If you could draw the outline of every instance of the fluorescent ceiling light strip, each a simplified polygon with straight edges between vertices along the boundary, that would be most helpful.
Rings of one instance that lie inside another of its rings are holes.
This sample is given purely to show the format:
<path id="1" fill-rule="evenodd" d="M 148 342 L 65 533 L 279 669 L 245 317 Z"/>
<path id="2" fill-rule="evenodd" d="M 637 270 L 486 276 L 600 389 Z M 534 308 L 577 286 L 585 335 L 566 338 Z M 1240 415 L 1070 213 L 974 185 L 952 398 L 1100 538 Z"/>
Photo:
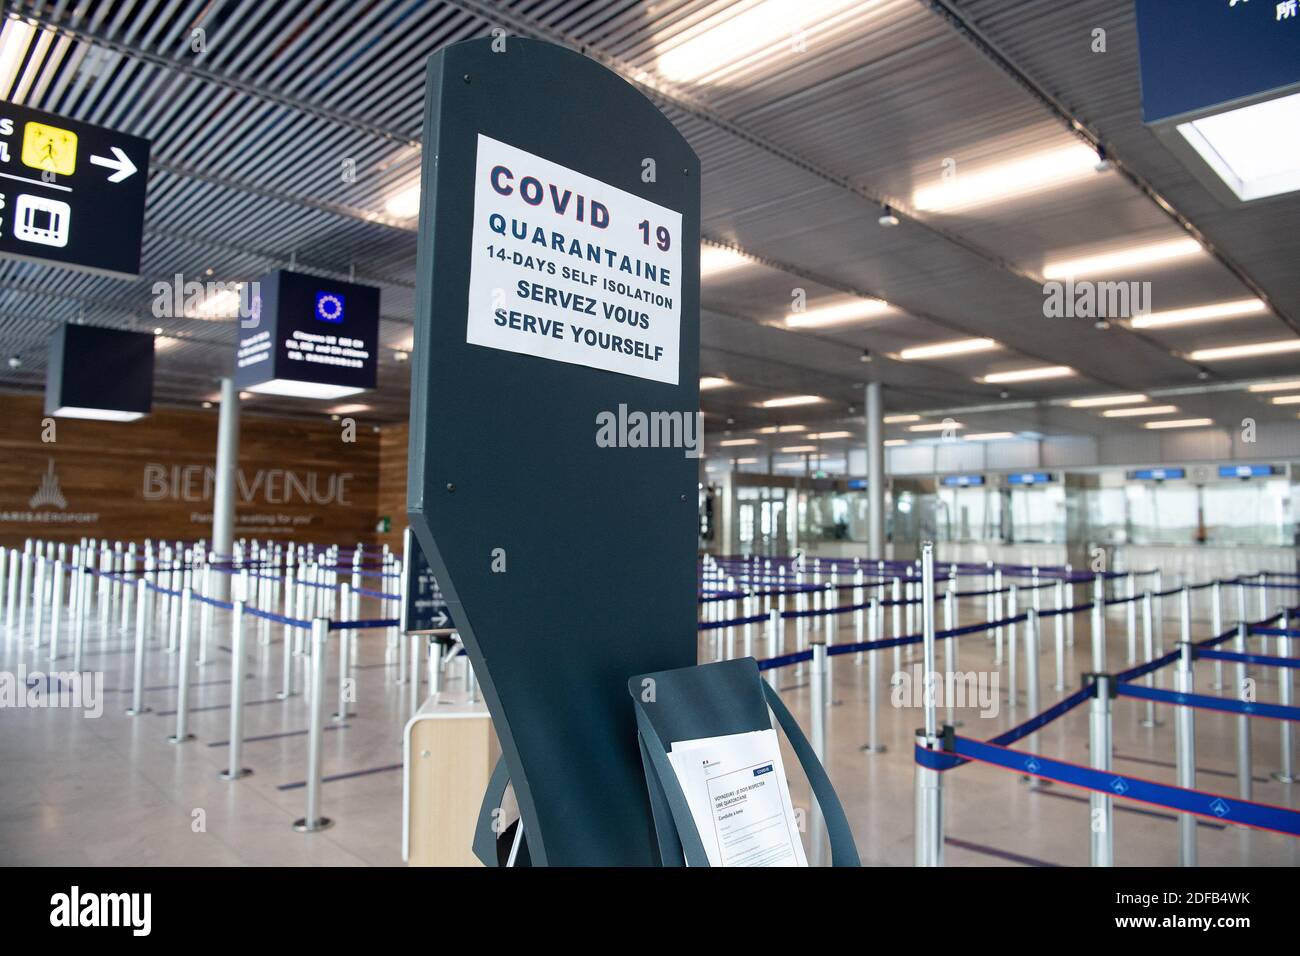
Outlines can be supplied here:
<path id="1" fill-rule="evenodd" d="M 11 99 L 11 89 L 16 78 L 21 63 L 36 30 L 28 21 L 14 18 L 7 18 L 0 22 L 0 87 L 0 97 Z"/>
<path id="2" fill-rule="evenodd" d="M 883 417 L 883 423 L 888 424 L 898 424 L 902 423 L 915 422 L 920 420 L 921 416 L 917 414 L 897 414 L 895 415 L 887 415 Z"/>
<path id="3" fill-rule="evenodd" d="M 1076 374 L 1073 369 L 1065 366 L 1043 366 L 1023 369 L 986 374 L 981 381 L 991 384 L 1024 382 L 1072 376 Z"/>
<path id="4" fill-rule="evenodd" d="M 1141 267 L 1159 265 L 1193 256 L 1203 251 L 1199 243 L 1190 236 L 1177 239 L 1140 245 L 1108 253 L 1051 262 L 1043 270 L 1043 277 L 1050 280 L 1103 273 L 1129 273 Z"/>
<path id="5" fill-rule="evenodd" d="M 1178 407 L 1174 405 L 1161 405 L 1137 408 L 1114 409 L 1102 412 L 1102 416 L 1110 418 L 1150 416 L 1154 415 L 1167 414 L 1179 411 Z"/>
<path id="6" fill-rule="evenodd" d="M 385 211 L 394 218 L 407 219 L 418 216 L 420 208 L 421 189 L 419 182 L 409 187 L 396 193 L 388 198 L 385 203 Z"/>
<path id="7" fill-rule="evenodd" d="M 860 298 L 852 300 L 821 306 L 801 312 L 791 312 L 785 316 L 785 326 L 792 328 L 811 328 L 837 325 L 865 319 L 878 317 L 893 311 L 891 306 L 883 300 L 872 298 Z"/>
<path id="8" fill-rule="evenodd" d="M 949 428 L 956 429 L 962 429 L 965 427 L 963 423 L 952 421 L 948 422 L 927 423 L 910 426 L 908 430 L 912 432 L 924 432 L 941 431 Z"/>
<path id="9" fill-rule="evenodd" d="M 767 426 L 759 429 L 760 434 L 796 433 L 806 431 L 807 426 L 803 425 L 785 425 L 781 426 Z"/>
<path id="10" fill-rule="evenodd" d="M 1277 340 L 1196 350 L 1186 355 L 1189 360 L 1203 362 L 1253 357 L 1298 351 L 1300 351 L 1300 337 L 1291 339 Z"/>
<path id="11" fill-rule="evenodd" d="M 744 266 L 754 265 L 754 261 L 742 254 L 732 249 L 715 246 L 702 246 L 700 253 L 700 274 L 701 278 L 716 276 Z"/>
<path id="12" fill-rule="evenodd" d="M 1082 142 L 1073 142 L 1068 145 L 1051 148 L 994 165 L 977 166 L 970 170 L 962 163 L 950 179 L 918 189 L 913 193 L 912 204 L 918 211 L 955 212 L 1005 200 L 1013 201 L 1027 195 L 1065 186 L 1093 176 L 1099 159 L 1095 150 Z"/>
<path id="13" fill-rule="evenodd" d="M 1078 408 L 1088 408 L 1141 403 L 1148 400 L 1148 396 L 1140 393 L 1101 396 L 1071 400 L 1068 403 L 1069 407 Z"/>
<path id="14" fill-rule="evenodd" d="M 1248 386 L 1248 391 L 1255 393 L 1281 391 L 1300 390 L 1300 379 L 1295 380 L 1261 383 Z"/>
<path id="15" fill-rule="evenodd" d="M 666 79 L 679 83 L 703 81 L 715 82 L 755 60 L 769 61 L 783 53 L 794 53 L 793 38 L 798 37 L 805 43 L 836 25 L 838 16 L 847 12 L 855 17 L 865 5 L 858 0 L 762 0 L 748 6 L 736 4 L 690 28 L 686 38 L 670 47 L 666 44 L 657 52 L 655 71 Z"/>
<path id="16" fill-rule="evenodd" d="M 759 443 L 758 439 L 750 438 L 739 438 L 723 440 L 718 443 L 719 447 L 734 447 L 755 445 Z"/>
<path id="17" fill-rule="evenodd" d="M 1171 429 L 1209 426 L 1214 424 L 1213 419 L 1209 418 L 1196 418 L 1192 419 L 1186 419 L 1168 420 L 1148 422 L 1144 423 L 1144 427 L 1148 429 Z"/>
<path id="18" fill-rule="evenodd" d="M 1000 348 L 1001 344 L 990 338 L 969 338 L 907 348 L 898 352 L 898 358 L 904 361 L 921 360 L 976 353 Z"/>
<path id="19" fill-rule="evenodd" d="M 971 441 L 982 441 L 1003 440 L 1016 437 L 1014 432 L 990 432 L 988 433 L 973 433 L 964 435 L 962 440 Z"/>
<path id="20" fill-rule="evenodd" d="M 815 446 L 791 446 L 780 448 L 779 451 L 783 453 L 810 453 L 817 452 L 818 448 Z"/>
<path id="21" fill-rule="evenodd" d="M 909 441 L 905 439 L 888 439 L 883 442 L 884 447 L 894 447 L 908 445 Z"/>
<path id="22" fill-rule="evenodd" d="M 760 408 L 778 408 L 799 406 L 820 403 L 824 401 L 823 397 L 811 395 L 796 395 L 770 399 L 759 403 Z"/>
<path id="23" fill-rule="evenodd" d="M 827 440 L 849 438 L 853 437 L 853 433 L 849 431 L 831 431 L 833 432 L 811 433 L 807 437 L 812 440 Z"/>
<path id="24" fill-rule="evenodd" d="M 1300 394 L 1295 395 L 1288 395 L 1275 397 L 1271 400 L 1272 404 L 1281 405 L 1296 404 L 1300 404 Z"/>
<path id="25" fill-rule="evenodd" d="M 699 389 L 703 391 L 715 389 L 729 386 L 733 384 L 729 379 L 722 377 L 710 376 L 700 377 L 699 384 Z"/>
<path id="26" fill-rule="evenodd" d="M 1267 312 L 1267 307 L 1261 299 L 1251 298 L 1202 306 L 1163 311 L 1137 316 L 1130 320 L 1130 326 L 1137 329 L 1160 328 L 1195 323 L 1219 319 L 1230 319 Z"/>

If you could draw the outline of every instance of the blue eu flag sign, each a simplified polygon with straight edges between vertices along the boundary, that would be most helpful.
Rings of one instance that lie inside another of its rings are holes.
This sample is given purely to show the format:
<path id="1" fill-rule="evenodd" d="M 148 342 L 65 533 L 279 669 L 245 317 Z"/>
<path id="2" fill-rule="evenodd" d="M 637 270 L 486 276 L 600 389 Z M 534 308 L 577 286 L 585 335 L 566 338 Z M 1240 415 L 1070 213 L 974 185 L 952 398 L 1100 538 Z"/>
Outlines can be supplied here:
<path id="1" fill-rule="evenodd" d="M 315 318 L 321 321 L 333 323 L 341 323 L 344 318 L 344 298 L 342 294 L 322 291 L 317 291 L 315 298 Z"/>

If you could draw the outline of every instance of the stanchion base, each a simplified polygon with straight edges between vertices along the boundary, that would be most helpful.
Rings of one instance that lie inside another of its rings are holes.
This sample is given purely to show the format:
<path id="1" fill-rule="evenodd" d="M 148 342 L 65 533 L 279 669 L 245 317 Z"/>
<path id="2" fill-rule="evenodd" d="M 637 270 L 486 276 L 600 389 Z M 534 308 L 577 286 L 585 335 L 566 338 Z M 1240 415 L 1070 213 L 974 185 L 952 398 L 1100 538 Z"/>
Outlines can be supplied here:
<path id="1" fill-rule="evenodd" d="M 1156 728 L 1164 726 L 1164 722 L 1157 720 L 1148 720 L 1144 719 L 1140 722 L 1140 726 L 1147 728 Z"/>
<path id="2" fill-rule="evenodd" d="M 333 821 L 328 818 L 322 817 L 310 823 L 304 818 L 299 818 L 292 825 L 294 830 L 298 832 L 313 832 L 328 829 L 333 825 Z"/>
<path id="3" fill-rule="evenodd" d="M 171 735 L 167 737 L 168 742 L 175 744 L 179 744 L 196 739 L 194 734 L 187 734 L 183 736 Z"/>
<path id="4" fill-rule="evenodd" d="M 341 721 L 351 717 L 355 717 L 357 712 L 336 713 L 331 714 L 331 719 L 335 721 Z"/>
<path id="5" fill-rule="evenodd" d="M 286 693 L 282 691 L 275 693 L 276 699 L 281 700 L 286 700 L 292 697 L 297 696 L 297 692 L 290 692 Z"/>
<path id="6" fill-rule="evenodd" d="M 226 781 L 233 781 L 250 775 L 254 772 L 248 768 L 240 768 L 239 772 L 232 774 L 229 769 L 219 771 L 218 778 Z"/>
<path id="7" fill-rule="evenodd" d="M 1052 786 L 1052 781 L 1029 775 L 1021 775 L 1020 779 L 1022 783 L 1026 784 L 1031 789 L 1040 789 Z"/>
<path id="8" fill-rule="evenodd" d="M 127 716 L 137 716 L 151 712 L 152 708 L 147 706 L 143 706 L 139 709 L 131 708 L 126 709 L 124 712 Z"/>
<path id="9" fill-rule="evenodd" d="M 871 754 L 875 754 L 887 752 L 888 749 L 886 745 L 880 744 L 876 745 L 866 744 L 860 747 L 860 752 Z"/>
<path id="10" fill-rule="evenodd" d="M 1286 774 L 1279 770 L 1271 773 L 1270 776 L 1273 780 L 1284 783 L 1292 783 L 1299 779 L 1295 776 Z"/>

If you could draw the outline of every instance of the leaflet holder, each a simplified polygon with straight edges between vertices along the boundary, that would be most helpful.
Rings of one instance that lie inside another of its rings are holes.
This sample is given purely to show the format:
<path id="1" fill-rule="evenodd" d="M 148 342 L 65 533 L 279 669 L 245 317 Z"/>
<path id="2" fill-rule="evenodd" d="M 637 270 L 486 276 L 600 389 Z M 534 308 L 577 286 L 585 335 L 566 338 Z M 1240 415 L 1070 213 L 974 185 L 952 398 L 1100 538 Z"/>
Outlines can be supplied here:
<path id="1" fill-rule="evenodd" d="M 789 741 L 806 775 L 826 823 L 833 866 L 860 866 L 860 861 L 846 816 L 826 772 L 800 728 L 778 694 L 761 676 L 752 657 L 639 675 L 629 679 L 628 690 L 634 702 L 640 748 L 661 862 L 665 866 L 681 866 L 683 859 L 691 867 L 708 867 L 709 863 L 685 797 L 667 756 L 673 742 L 766 730 L 771 729 L 770 709 Z"/>

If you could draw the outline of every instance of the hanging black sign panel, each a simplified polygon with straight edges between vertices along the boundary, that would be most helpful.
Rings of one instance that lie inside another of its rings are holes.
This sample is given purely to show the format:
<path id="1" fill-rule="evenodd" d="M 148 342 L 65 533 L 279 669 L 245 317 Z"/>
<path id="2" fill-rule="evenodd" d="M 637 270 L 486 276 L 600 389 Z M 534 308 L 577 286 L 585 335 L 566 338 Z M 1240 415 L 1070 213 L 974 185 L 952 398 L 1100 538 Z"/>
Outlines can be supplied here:
<path id="1" fill-rule="evenodd" d="M 278 269 L 258 279 L 250 299 L 252 316 L 241 319 L 237 344 L 235 385 L 249 391 L 306 398 L 335 399 L 376 387 L 380 289 Z"/>
<path id="2" fill-rule="evenodd" d="M 654 104 L 619 76 L 571 49 L 507 36 L 452 44 L 431 57 L 426 92 L 408 491 L 409 522 L 440 584 L 488 704 L 522 817 L 528 856 L 534 865 L 649 865 L 659 860 L 626 683 L 630 676 L 695 664 L 699 349 L 699 161 L 684 138 Z"/>
<path id="3" fill-rule="evenodd" d="M 113 275 L 136 276 L 139 272 L 150 143 L 146 139 L 6 102 L 0 102 L 0 255 L 71 266 Z"/>

